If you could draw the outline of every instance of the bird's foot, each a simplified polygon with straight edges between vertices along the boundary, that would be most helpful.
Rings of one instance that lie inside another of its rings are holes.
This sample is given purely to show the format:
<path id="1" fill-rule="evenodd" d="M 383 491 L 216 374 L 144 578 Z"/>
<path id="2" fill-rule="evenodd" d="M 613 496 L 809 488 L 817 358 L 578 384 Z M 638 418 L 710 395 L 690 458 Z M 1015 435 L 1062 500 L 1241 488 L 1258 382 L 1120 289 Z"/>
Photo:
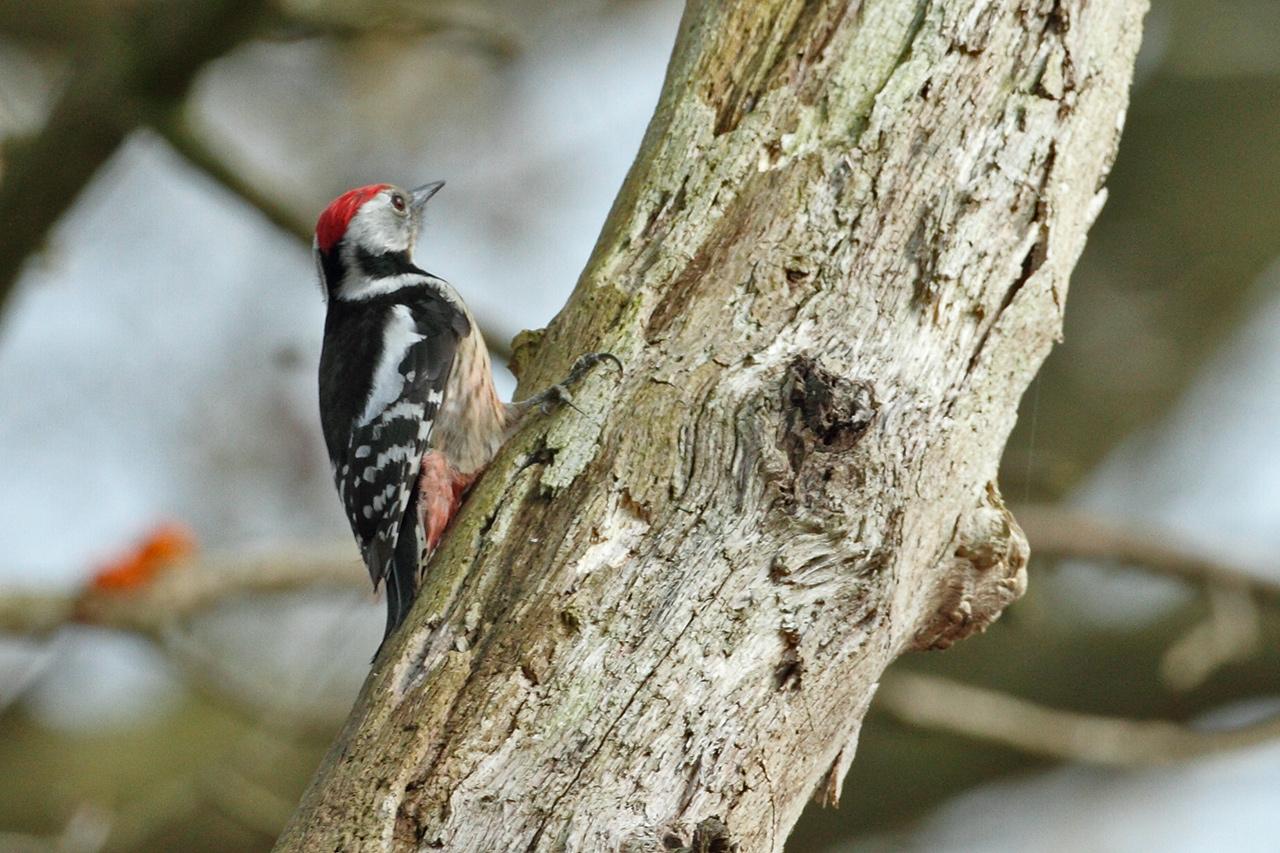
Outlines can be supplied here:
<path id="1" fill-rule="evenodd" d="M 584 379 L 596 365 L 605 362 L 613 363 L 620 373 L 624 370 L 621 361 L 611 353 L 603 352 L 586 353 L 578 359 L 564 380 L 529 398 L 516 404 L 521 410 L 526 411 L 536 407 L 545 415 L 565 404 L 581 414 L 585 414 L 575 405 L 570 389 Z"/>
<path id="2" fill-rule="evenodd" d="M 614 354 L 606 352 L 591 352 L 583 355 L 576 361 L 569 374 L 561 384 L 567 386 L 571 386 L 579 382 L 588 375 L 592 368 L 601 363 L 610 362 L 614 365 L 620 374 L 624 372 L 623 364 Z"/>
<path id="3" fill-rule="evenodd" d="M 582 414 L 586 414 L 574 403 L 572 394 L 564 383 L 559 383 L 551 386 L 534 397 L 534 401 L 542 415 L 549 414 L 561 406 L 567 406 Z"/>

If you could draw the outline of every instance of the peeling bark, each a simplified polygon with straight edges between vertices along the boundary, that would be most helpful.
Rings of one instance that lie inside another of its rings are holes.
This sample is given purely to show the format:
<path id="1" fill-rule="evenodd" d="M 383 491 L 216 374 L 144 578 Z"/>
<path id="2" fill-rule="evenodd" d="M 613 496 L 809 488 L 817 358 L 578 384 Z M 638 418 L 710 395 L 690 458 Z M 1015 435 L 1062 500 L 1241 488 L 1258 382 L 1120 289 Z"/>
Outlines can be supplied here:
<path id="1" fill-rule="evenodd" d="M 626 374 L 594 373 L 571 410 L 526 426 L 485 475 L 432 566 L 419 605 L 375 666 L 354 712 L 279 844 L 279 850 L 779 850 L 809 795 L 834 803 L 880 673 L 903 650 L 942 647 L 987 625 L 1024 589 L 1027 543 L 995 487 L 997 463 L 1024 389 L 1059 333 L 1068 277 L 1101 204 L 1123 117 L 1145 0 L 768 0 L 694 2 L 686 10 L 660 106 L 572 300 L 548 329 L 516 343 L 523 388 L 543 387 L 584 350 L 611 350 L 627 364 Z"/>

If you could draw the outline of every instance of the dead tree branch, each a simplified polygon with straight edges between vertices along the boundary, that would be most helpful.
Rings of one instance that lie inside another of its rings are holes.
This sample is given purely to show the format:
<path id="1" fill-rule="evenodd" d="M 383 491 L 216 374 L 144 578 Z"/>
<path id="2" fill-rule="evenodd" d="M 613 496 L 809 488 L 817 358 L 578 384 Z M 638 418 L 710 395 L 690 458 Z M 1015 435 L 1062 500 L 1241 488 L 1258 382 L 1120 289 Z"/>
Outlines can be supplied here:
<path id="1" fill-rule="evenodd" d="M 175 110 L 162 121 L 156 123 L 155 128 L 171 147 L 206 176 L 259 211 L 271 224 L 309 246 L 314 234 L 314 223 L 301 217 L 275 194 L 263 190 L 258 182 L 244 175 L 242 169 L 228 162 L 215 148 L 208 144 L 183 116 L 181 110 Z"/>
<path id="2" fill-rule="evenodd" d="M 1189 690 L 1199 685 L 1221 667 L 1256 653 L 1262 640 L 1257 600 L 1280 604 L 1280 583 L 1259 573 L 1249 571 L 1209 551 L 1178 540 L 1176 535 L 1131 522 L 1108 521 L 1089 511 L 1057 506 L 1036 505 L 1019 508 L 1018 516 L 1040 557 L 1082 559 L 1132 565 L 1204 587 L 1210 607 L 1208 617 L 1168 650 L 1160 667 L 1165 681 L 1172 689 Z"/>
<path id="3" fill-rule="evenodd" d="M 1007 694 L 934 676 L 897 673 L 887 676 L 877 698 L 877 705 L 906 723 L 986 740 L 1047 757 L 1112 766 L 1141 766 L 1164 765 L 1223 751 L 1240 749 L 1280 739 L 1280 715 L 1231 730 L 1198 730 L 1168 721 L 1127 719 L 1048 708 Z"/>
<path id="4" fill-rule="evenodd" d="M 853 753 L 860 723 L 885 666 L 905 649 L 942 647 L 984 627 L 1023 590 L 1026 543 L 993 482 L 1018 399 L 1059 332 L 1068 276 L 1104 198 L 1100 187 L 1114 156 L 1145 4 L 1141 0 L 800 2 L 785 0 L 692 1 L 687 8 L 656 116 L 573 297 L 545 334 L 526 336 L 516 352 L 524 392 L 551 382 L 584 350 L 614 351 L 629 367 L 623 379 L 602 370 L 578 394 L 579 408 L 528 424 L 487 471 L 430 568 L 416 609 L 377 662 L 350 719 L 280 841 L 278 850 L 652 850 L 702 844 L 751 851 L 777 850 L 811 794 L 834 800 Z"/>
<path id="5" fill-rule="evenodd" d="M 296 548 L 255 555 L 225 555 L 195 559 L 175 566 L 146 585 L 124 591 L 92 588 L 63 592 L 0 591 L 0 632 L 37 637 L 71 623 L 133 631 L 159 640 L 170 626 L 228 599 L 328 585 L 367 591 L 367 578 L 358 559 L 348 548 L 335 546 L 324 548 Z"/>
<path id="6" fill-rule="evenodd" d="M 1058 506 L 1033 505 L 1018 508 L 1018 517 L 1040 557 L 1088 559 L 1135 565 L 1197 584 L 1206 584 L 1248 592 L 1272 603 L 1280 603 L 1280 582 L 1258 573 L 1251 573 L 1227 559 L 1179 539 L 1175 534 L 1130 521 L 1107 521 L 1095 513 Z"/>
<path id="7" fill-rule="evenodd" d="M 256 22 L 310 36 L 370 35 L 390 26 L 396 10 L 384 9 L 376 16 L 362 19 L 350 9 L 293 8 L 273 14 L 269 0 L 213 0 L 189 5 L 145 3 L 127 11 L 138 19 L 131 24 L 117 20 L 109 25 L 70 2 L 50 0 L 34 15 L 28 3 L 0 0 L 0 30 L 23 39 L 71 50 L 77 56 L 73 72 L 44 128 L 33 138 L 7 144 L 0 167 L 0 202 L 22 212 L 0 242 L 0 312 L 27 259 L 41 248 L 47 234 L 131 131 L 149 125 L 195 168 L 260 212 L 268 222 L 309 246 L 314 227 L 277 195 L 263 190 L 194 129 L 184 115 L 185 94 L 202 66 L 254 34 Z M 414 24 L 399 29 L 400 36 L 463 32 L 493 55 L 508 59 L 518 50 L 514 39 L 481 14 L 468 15 L 462 7 L 434 8 L 414 4 L 400 9 Z M 508 340 L 494 335 L 495 324 L 482 320 L 481 325 L 491 352 L 504 359 L 512 355 Z M 306 28 L 323 23 L 327 11 L 349 22 L 311 32 Z M 126 12 L 108 3 L 102 17 L 111 21 Z M 128 40 L 111 37 L 127 33 Z"/>
<path id="8" fill-rule="evenodd" d="M 47 12 L 79 17 L 75 68 L 43 129 L 35 137 L 6 146 L 4 175 L 0 183 L 0 205 L 13 214 L 7 218 L 4 238 L 0 243 L 0 310 L 27 258 L 42 244 L 48 231 L 74 201 L 90 179 L 136 126 L 168 112 L 182 101 L 200 68 L 241 41 L 267 5 L 269 0 L 203 0 L 197 3 L 177 3 L 148 0 L 99 10 L 109 19 L 87 31 L 83 22 L 94 15 L 72 10 L 75 4 L 53 3 Z M 0 17 L 41 17 L 30 5 L 1 0 Z"/>

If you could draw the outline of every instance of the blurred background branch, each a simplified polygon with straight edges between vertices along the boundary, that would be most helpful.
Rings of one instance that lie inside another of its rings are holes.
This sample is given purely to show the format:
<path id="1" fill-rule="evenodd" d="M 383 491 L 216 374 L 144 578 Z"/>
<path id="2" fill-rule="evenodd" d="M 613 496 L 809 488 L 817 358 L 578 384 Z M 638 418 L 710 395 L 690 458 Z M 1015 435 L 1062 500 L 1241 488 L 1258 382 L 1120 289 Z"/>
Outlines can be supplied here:
<path id="1" fill-rule="evenodd" d="M 887 674 L 876 698 L 881 708 L 905 723 L 998 743 L 1023 751 L 1056 759 L 1114 766 L 1151 766 L 1183 761 L 1212 753 L 1243 748 L 1280 739 L 1280 715 L 1230 730 L 1198 730 L 1172 722 L 1126 719 L 1050 708 L 997 691 L 933 676 L 902 673 Z"/>
<path id="2" fill-rule="evenodd" d="M 1094 512 L 1054 505 L 1024 505 L 1018 507 L 1018 519 L 1036 550 L 1036 556 L 1047 559 L 1066 558 L 1104 561 L 1140 567 L 1199 584 L 1211 584 L 1222 588 L 1245 591 L 1275 604 L 1280 603 L 1280 581 L 1257 572 L 1248 570 L 1189 542 L 1179 542 L 1176 533 L 1149 529 L 1138 523 L 1105 518 Z"/>
<path id="3" fill-rule="evenodd" d="M 70 207 L 84 187 L 134 130 L 148 125 L 200 171 L 259 211 L 270 223 L 310 246 L 314 225 L 278 194 L 265 189 L 204 139 L 185 116 L 185 100 L 196 77 L 205 65 L 252 38 L 326 38 L 348 39 L 392 36 L 403 40 L 450 33 L 500 61 L 513 57 L 519 44 L 499 18 L 475 3 L 407 2 L 339 3 L 275 3 L 270 0 L 195 0 L 191 2 L 94 0 L 92 13 L 79 2 L 48 0 L 36 15 L 28 2 L 0 0 L 0 32 L 19 40 L 67 51 L 74 57 L 61 94 L 42 128 L 33 137 L 10 140 L 0 156 L 0 206 L 23 215 L 11 217 L 4 240 L 0 240 L 0 314 L 26 260 L 41 249 L 49 230 Z M 496 338 L 485 323 L 489 346 L 499 357 L 510 357 L 510 341 Z"/>
<path id="4" fill-rule="evenodd" d="M 49 229 L 70 206 L 90 179 L 135 127 L 180 105 L 201 67 L 243 41 L 267 6 L 267 0 L 202 0 L 198 4 L 154 1 L 125 4 L 101 3 L 102 20 L 86 13 L 81 4 L 60 2 L 41 4 L 41 13 L 32 15 L 32 4 L 6 0 L 0 8 L 0 31 L 16 31 L 30 37 L 57 34 L 68 20 L 77 23 L 65 29 L 76 56 L 71 73 L 43 128 L 33 138 L 11 142 L 4 150 L 4 172 L 0 180 L 0 208 L 15 213 L 7 218 L 6 237 L 0 244 L 0 311 L 26 258 L 42 244 Z M 86 29 L 87 21 L 96 21 L 95 29 Z M 46 21 L 37 27 L 31 19 Z"/>
<path id="5" fill-rule="evenodd" d="M 346 41 L 373 37 L 405 41 L 430 36 L 445 35 L 462 41 L 471 48 L 498 61 L 509 60 L 519 52 L 519 41 L 504 19 L 482 3 L 433 0 L 387 0 L 316 3 L 281 0 L 278 13 L 263 30 L 264 38 L 283 41 L 322 37 Z"/>
<path id="6" fill-rule="evenodd" d="M 0 592 L 0 631 L 27 636 L 46 635 L 67 624 L 83 624 L 149 636 L 178 665 L 190 685 L 209 700 L 289 738 L 324 742 L 342 721 L 340 715 L 274 705 L 275 687 L 227 667 L 180 626 L 201 612 L 241 598 L 324 587 L 365 592 L 367 581 L 361 565 L 340 542 L 328 547 L 300 546 L 266 553 L 185 558 L 147 575 L 142 583 L 121 587 L 98 580 L 74 594 Z M 1175 723 L 1137 720 L 1048 708 L 999 691 L 928 675 L 890 672 L 877 695 L 878 707 L 906 723 L 992 741 L 1035 754 L 1062 759 L 1118 765 L 1160 764 L 1280 738 L 1280 717 L 1230 731 L 1198 731 Z M 1085 511 L 1038 506 L 1022 508 L 1031 540 L 1045 555 L 1103 560 L 1157 573 L 1172 572 L 1180 579 L 1205 585 L 1211 606 L 1209 617 L 1170 649 L 1166 669 L 1193 671 L 1195 678 L 1165 675 L 1174 687 L 1187 690 L 1202 682 L 1214 669 L 1257 650 L 1260 639 L 1246 570 L 1171 543 L 1169 535 L 1100 519 Z M 1205 635 L 1216 631 L 1229 639 L 1216 642 Z M 1266 581 L 1259 588 L 1273 594 Z"/>
<path id="7" fill-rule="evenodd" d="M 230 555 L 187 559 L 167 567 L 140 584 L 121 589 L 94 583 L 80 591 L 36 593 L 0 590 L 0 632 L 29 636 L 45 635 L 67 624 L 82 624 L 137 633 L 161 640 L 172 625 L 234 598 L 330 586 L 368 592 L 368 578 L 359 560 L 344 547 L 336 543 L 333 547 L 294 547 L 257 555 Z"/>
<path id="8" fill-rule="evenodd" d="M 243 168 L 229 162 L 217 148 L 207 143 L 179 110 L 175 110 L 161 120 L 156 122 L 154 128 L 176 152 L 208 177 L 256 209 L 273 225 L 309 247 L 313 238 L 314 226 L 311 220 L 300 216 L 292 206 L 283 202 L 279 195 L 266 190 L 261 186 L 262 178 L 247 178 Z"/>
<path id="9" fill-rule="evenodd" d="M 1191 583 L 1204 590 L 1209 610 L 1205 617 L 1168 648 L 1161 661 L 1161 675 L 1169 688 L 1186 691 L 1203 684 L 1217 669 L 1256 653 L 1263 640 L 1257 602 L 1280 606 L 1280 581 L 1235 564 L 1204 548 L 1178 541 L 1176 534 L 1104 518 L 1095 512 L 1050 505 L 1021 506 L 1018 517 L 1040 557 L 1047 559 L 1078 559 L 1136 567 Z"/>

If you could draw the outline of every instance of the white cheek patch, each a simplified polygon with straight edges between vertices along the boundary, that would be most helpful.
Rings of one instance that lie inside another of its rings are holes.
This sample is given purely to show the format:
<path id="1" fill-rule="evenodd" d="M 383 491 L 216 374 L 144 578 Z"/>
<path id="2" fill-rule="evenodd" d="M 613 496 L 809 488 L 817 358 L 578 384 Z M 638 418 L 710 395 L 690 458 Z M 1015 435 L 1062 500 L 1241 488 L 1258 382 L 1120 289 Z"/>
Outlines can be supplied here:
<path id="1" fill-rule="evenodd" d="M 366 202 L 348 223 L 343 242 L 351 246 L 359 245 L 373 253 L 398 252 L 410 250 L 413 237 L 413 227 L 409 218 L 390 207 L 386 197 L 380 194 Z"/>
<path id="2" fill-rule="evenodd" d="M 406 287 L 423 284 L 423 275 L 410 273 L 370 278 L 361 271 L 357 256 L 360 249 L 371 255 L 408 252 L 413 246 L 415 231 L 412 221 L 389 206 L 384 196 L 377 196 L 365 204 L 349 222 L 342 244 L 343 262 L 346 272 L 337 289 L 338 298 L 345 301 L 358 301 L 395 292 Z"/>

